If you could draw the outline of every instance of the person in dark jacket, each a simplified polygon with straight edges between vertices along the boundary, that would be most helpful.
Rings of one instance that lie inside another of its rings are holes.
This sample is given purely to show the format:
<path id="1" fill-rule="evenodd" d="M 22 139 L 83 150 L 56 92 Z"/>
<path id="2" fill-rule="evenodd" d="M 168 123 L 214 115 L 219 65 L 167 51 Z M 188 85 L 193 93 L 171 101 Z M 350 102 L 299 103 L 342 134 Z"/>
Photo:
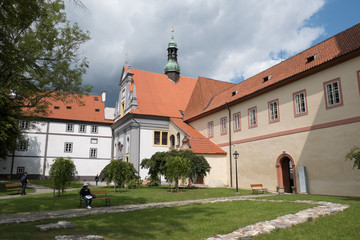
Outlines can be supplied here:
<path id="1" fill-rule="evenodd" d="M 21 178 L 22 190 L 21 195 L 26 195 L 25 191 L 27 183 L 31 184 L 30 183 L 30 182 L 27 176 L 27 172 L 24 172 L 24 174 Z"/>
<path id="2" fill-rule="evenodd" d="M 98 184 L 99 178 L 98 173 L 95 177 L 96 187 Z"/>
<path id="3" fill-rule="evenodd" d="M 86 181 L 83 186 L 83 187 L 80 192 L 81 196 L 84 200 L 86 205 L 86 208 L 91 209 L 91 203 L 93 198 L 97 198 L 96 197 L 93 193 L 92 195 L 89 188 L 88 189 L 88 184 Z"/>

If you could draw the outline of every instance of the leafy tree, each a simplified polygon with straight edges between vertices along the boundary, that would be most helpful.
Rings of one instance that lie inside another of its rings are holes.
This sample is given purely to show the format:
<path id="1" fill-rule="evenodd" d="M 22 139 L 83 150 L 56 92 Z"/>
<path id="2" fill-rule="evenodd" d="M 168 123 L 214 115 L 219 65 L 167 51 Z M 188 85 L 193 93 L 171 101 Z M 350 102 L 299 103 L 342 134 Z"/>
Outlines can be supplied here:
<path id="1" fill-rule="evenodd" d="M 76 53 L 80 46 L 89 39 L 89 33 L 81 30 L 77 24 L 71 25 L 66 18 L 63 0 L 1 0 L 0 5 L 0 109 L 1 114 L 0 123 L 0 142 L 1 146 L 0 157 L 6 158 L 8 151 L 13 151 L 16 146 L 16 140 L 22 135 L 15 119 L 31 116 L 45 116 L 51 99 L 65 101 L 71 93 L 90 93 L 91 87 L 87 85 L 82 86 L 82 76 L 86 71 L 88 64 L 87 60 Z"/>
<path id="2" fill-rule="evenodd" d="M 345 159 L 348 160 L 354 161 L 353 166 L 353 168 L 358 167 L 356 168 L 360 169 L 360 147 L 355 146 L 346 154 Z"/>
<path id="3" fill-rule="evenodd" d="M 133 183 L 138 181 L 139 177 L 137 176 L 137 172 L 134 167 L 132 163 L 125 162 L 120 160 L 117 160 L 113 159 L 101 172 L 99 177 L 101 181 L 107 180 L 106 181 L 108 184 L 113 181 L 114 183 L 114 192 L 116 192 L 117 188 L 124 188 L 126 184 L 132 185 L 130 186 L 134 188 Z"/>
<path id="4" fill-rule="evenodd" d="M 189 159 L 190 163 L 190 170 L 189 177 L 194 184 L 198 178 L 203 178 L 209 173 L 211 168 L 209 164 L 206 160 L 205 157 L 196 155 L 191 151 L 187 150 L 185 151 L 178 151 L 180 156 L 184 158 Z"/>
<path id="5" fill-rule="evenodd" d="M 66 186 L 69 186 L 71 182 L 74 178 L 76 174 L 77 173 L 75 164 L 72 161 L 69 156 L 68 158 L 59 157 L 54 160 L 54 162 L 51 166 L 50 173 L 51 180 L 54 191 L 54 196 L 56 188 L 58 191 L 58 196 L 60 196 L 60 189 L 63 196 L 64 190 Z"/>
<path id="6" fill-rule="evenodd" d="M 152 155 L 150 159 L 143 159 L 140 165 L 142 167 L 140 168 L 145 168 L 149 169 L 149 173 L 150 177 L 151 180 L 150 185 L 157 185 L 157 183 L 161 183 L 159 176 L 160 175 L 165 175 L 166 171 L 166 165 L 165 167 L 166 161 L 166 157 L 168 156 L 168 152 L 156 152 L 156 153 Z"/>
<path id="7" fill-rule="evenodd" d="M 175 191 L 178 192 L 179 190 L 179 179 L 188 177 L 190 172 L 190 160 L 186 158 L 183 158 L 179 156 L 173 156 L 169 155 L 166 159 L 166 169 L 165 176 L 168 182 L 175 182 Z M 172 188 L 171 186 L 171 190 L 172 192 Z"/>
<path id="8" fill-rule="evenodd" d="M 179 150 L 173 150 L 169 152 L 158 152 L 153 155 L 150 159 L 144 159 L 141 163 L 141 167 L 149 169 L 150 178 L 159 181 L 159 175 L 165 175 L 167 170 L 166 164 L 166 160 L 168 156 L 177 156 L 188 159 L 190 162 L 190 172 L 188 177 L 190 178 L 192 182 L 196 182 L 197 178 L 204 178 L 210 171 L 211 167 L 203 156 L 199 156 L 195 155 L 192 151 L 186 150 L 187 151 Z"/>

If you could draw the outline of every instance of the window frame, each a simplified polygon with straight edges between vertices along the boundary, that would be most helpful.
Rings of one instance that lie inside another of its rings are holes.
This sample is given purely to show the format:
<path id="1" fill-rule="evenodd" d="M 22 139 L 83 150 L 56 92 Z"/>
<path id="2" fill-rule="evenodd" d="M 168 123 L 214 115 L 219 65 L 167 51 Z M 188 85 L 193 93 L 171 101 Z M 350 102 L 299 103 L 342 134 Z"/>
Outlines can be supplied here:
<path id="1" fill-rule="evenodd" d="M 233 116 L 233 130 L 234 132 L 238 132 L 241 131 L 241 112 L 236 112 L 238 113 L 234 113 Z M 237 120 L 236 122 L 236 116 L 238 116 L 238 124 L 239 128 L 236 128 L 237 124 L 236 125 Z"/>
<path id="2" fill-rule="evenodd" d="M 358 71 L 357 72 L 358 83 L 359 91 L 359 96 L 360 94 L 360 70 Z"/>
<path id="3" fill-rule="evenodd" d="M 160 147 L 169 147 L 169 131 L 167 130 L 153 130 L 153 146 Z M 155 144 L 155 133 L 157 132 L 161 133 L 160 134 L 159 144 Z M 167 135 L 166 140 L 166 144 L 162 143 L 164 142 L 163 134 L 166 133 Z"/>
<path id="4" fill-rule="evenodd" d="M 65 142 L 64 145 L 64 153 L 72 153 L 73 151 L 73 142 Z M 67 151 L 67 149 L 68 147 L 66 146 L 70 146 L 70 151 Z"/>
<path id="5" fill-rule="evenodd" d="M 257 110 L 257 106 L 255 106 L 248 109 L 248 126 L 249 130 L 251 128 L 256 128 L 258 125 Z M 255 124 L 252 124 L 251 114 L 250 110 L 251 111 L 254 110 L 255 112 L 254 116 Z"/>
<path id="6" fill-rule="evenodd" d="M 227 133 L 227 117 L 224 117 L 220 118 L 220 135 L 223 136 L 221 135 L 226 135 Z M 223 123 L 224 121 L 224 125 Z M 226 131 L 223 131 L 224 130 Z"/>
<path id="7" fill-rule="evenodd" d="M 268 102 L 268 111 L 269 123 L 273 123 L 278 122 L 280 121 L 280 117 L 279 104 L 279 99 L 275 99 Z M 272 119 L 272 113 L 273 107 L 272 109 L 270 105 L 274 103 L 276 103 L 276 107 L 277 117 L 276 119 Z"/>
<path id="8" fill-rule="evenodd" d="M 29 144 L 29 140 L 27 139 L 19 139 L 18 142 L 17 151 L 21 151 L 23 152 L 28 151 Z"/>
<path id="9" fill-rule="evenodd" d="M 72 123 L 66 123 L 66 132 L 74 132 L 74 124 Z"/>
<path id="10" fill-rule="evenodd" d="M 91 133 L 94 134 L 98 134 L 98 126 L 96 125 L 91 125 Z M 95 128 L 95 132 L 94 130 Z"/>
<path id="11" fill-rule="evenodd" d="M 213 138 L 214 136 L 214 123 L 215 122 L 211 121 L 209 122 L 208 122 L 207 126 L 208 134 L 208 138 Z M 210 127 L 211 125 L 211 129 Z"/>
<path id="12" fill-rule="evenodd" d="M 342 106 L 344 105 L 343 102 L 342 90 L 341 86 L 341 82 L 340 78 L 336 78 L 334 79 L 323 83 L 324 91 L 325 99 L 324 97 L 325 103 L 325 105 L 327 110 Z M 326 86 L 331 85 L 333 88 L 333 83 L 334 83 L 336 82 L 338 83 L 338 87 L 339 101 L 341 102 L 330 105 L 329 102 L 329 96 L 328 87 Z"/>
<path id="13" fill-rule="evenodd" d="M 95 148 L 90 148 L 89 154 L 89 158 L 97 158 L 97 155 L 98 151 L 97 150 L 99 149 Z M 94 155 L 92 154 L 95 153 Z"/>
<path id="14" fill-rule="evenodd" d="M 79 133 L 86 133 L 86 124 L 80 124 L 79 127 Z M 82 127 L 84 127 L 84 129 L 82 132 Z"/>
<path id="15" fill-rule="evenodd" d="M 299 117 L 303 116 L 308 115 L 308 111 L 307 98 L 306 89 L 304 89 L 293 93 L 293 105 L 294 117 Z M 304 95 L 304 101 L 305 111 L 303 112 L 297 113 L 296 96 L 301 94 L 302 92 Z"/>
<path id="16" fill-rule="evenodd" d="M 19 129 L 23 131 L 24 130 L 28 130 L 30 125 L 30 122 L 26 120 L 19 120 Z"/>

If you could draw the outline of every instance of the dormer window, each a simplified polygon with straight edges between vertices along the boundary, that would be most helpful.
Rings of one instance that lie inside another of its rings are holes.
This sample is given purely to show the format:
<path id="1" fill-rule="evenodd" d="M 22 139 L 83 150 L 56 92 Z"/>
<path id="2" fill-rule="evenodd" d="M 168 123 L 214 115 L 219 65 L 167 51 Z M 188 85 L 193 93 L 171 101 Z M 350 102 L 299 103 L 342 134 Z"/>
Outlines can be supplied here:
<path id="1" fill-rule="evenodd" d="M 263 78 L 263 82 L 267 82 L 269 79 L 270 81 L 270 79 L 272 75 L 269 75 Z"/>
<path id="2" fill-rule="evenodd" d="M 312 56 L 308 57 L 307 58 L 307 62 L 305 63 L 309 63 L 315 60 L 318 54 L 318 53 Z"/>
<path id="3" fill-rule="evenodd" d="M 71 109 L 72 107 L 71 106 L 67 106 L 66 109 Z"/>
<path id="4" fill-rule="evenodd" d="M 99 101 L 99 98 L 98 97 L 94 97 L 94 101 Z"/>
<path id="5" fill-rule="evenodd" d="M 234 96 L 238 93 L 238 89 L 237 91 L 232 92 L 232 96 Z"/>
<path id="6" fill-rule="evenodd" d="M 54 109 L 57 110 L 61 107 L 58 106 L 54 106 Z"/>
<path id="7" fill-rule="evenodd" d="M 95 109 L 95 112 L 99 112 L 101 110 L 99 109 Z"/>

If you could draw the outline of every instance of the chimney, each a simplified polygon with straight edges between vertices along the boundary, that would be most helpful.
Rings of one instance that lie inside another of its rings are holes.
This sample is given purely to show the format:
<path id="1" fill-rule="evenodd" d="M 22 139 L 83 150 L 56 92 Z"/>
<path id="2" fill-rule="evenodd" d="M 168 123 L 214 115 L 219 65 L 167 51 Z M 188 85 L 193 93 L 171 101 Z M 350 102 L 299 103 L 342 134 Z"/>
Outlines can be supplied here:
<path id="1" fill-rule="evenodd" d="M 106 103 L 106 91 L 103 91 L 101 94 L 101 96 L 104 107 L 105 109 Z"/>

